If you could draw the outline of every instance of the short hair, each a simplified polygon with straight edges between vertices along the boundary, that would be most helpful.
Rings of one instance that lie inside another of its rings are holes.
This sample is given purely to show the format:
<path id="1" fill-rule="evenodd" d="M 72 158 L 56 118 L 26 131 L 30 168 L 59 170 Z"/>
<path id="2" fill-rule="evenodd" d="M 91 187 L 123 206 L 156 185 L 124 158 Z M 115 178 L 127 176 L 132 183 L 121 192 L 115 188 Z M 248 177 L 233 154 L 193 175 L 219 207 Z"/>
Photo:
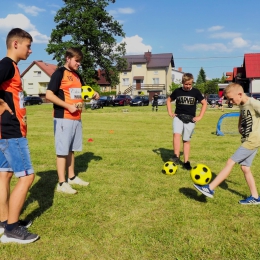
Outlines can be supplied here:
<path id="1" fill-rule="evenodd" d="M 66 50 L 65 55 L 65 60 L 66 62 L 66 58 L 71 58 L 75 57 L 80 60 L 82 60 L 83 56 L 83 54 L 80 48 L 74 47 L 70 47 L 70 48 Z"/>
<path id="2" fill-rule="evenodd" d="M 244 93 L 244 89 L 243 88 L 240 84 L 236 83 L 231 83 L 225 88 L 224 93 L 225 95 L 230 92 L 230 91 L 235 89 L 242 92 L 243 93 Z"/>
<path id="3" fill-rule="evenodd" d="M 26 38 L 27 39 L 29 39 L 32 43 L 33 41 L 33 39 L 31 35 L 27 32 L 22 29 L 18 28 L 13 28 L 8 34 L 6 40 L 6 45 L 8 49 L 9 47 L 10 49 L 11 45 L 13 39 L 18 39 L 16 40 L 21 41 Z"/>
<path id="4" fill-rule="evenodd" d="M 184 75 L 183 73 L 182 79 L 182 83 L 186 83 L 185 82 L 192 79 L 193 81 L 194 79 L 194 78 L 192 74 L 190 73 L 185 73 Z"/>

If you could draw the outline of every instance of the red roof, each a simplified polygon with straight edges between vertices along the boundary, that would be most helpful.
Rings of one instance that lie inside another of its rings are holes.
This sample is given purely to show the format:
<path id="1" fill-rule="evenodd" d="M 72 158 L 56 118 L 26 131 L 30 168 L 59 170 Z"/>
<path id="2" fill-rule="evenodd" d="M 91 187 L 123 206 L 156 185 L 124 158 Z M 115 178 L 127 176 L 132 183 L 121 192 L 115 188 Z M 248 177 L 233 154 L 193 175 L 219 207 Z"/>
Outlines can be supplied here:
<path id="1" fill-rule="evenodd" d="M 41 60 L 39 61 L 33 61 L 31 65 L 21 74 L 21 78 L 22 77 L 30 70 L 32 66 L 36 64 L 38 67 L 50 77 L 51 77 L 51 76 L 55 71 L 57 69 L 57 65 L 50 64 L 42 61 Z"/>
<path id="2" fill-rule="evenodd" d="M 241 78 L 245 76 L 245 68 L 243 67 L 234 67 L 233 70 L 233 78 L 237 77 L 237 75 L 240 79 Z"/>
<path id="3" fill-rule="evenodd" d="M 231 72 L 226 72 L 226 77 L 227 75 L 226 81 L 231 81 L 232 83 L 233 79 L 233 73 Z"/>
<path id="4" fill-rule="evenodd" d="M 244 65 L 246 73 L 246 78 L 260 78 L 260 53 L 247 53 L 249 54 L 244 54 Z"/>

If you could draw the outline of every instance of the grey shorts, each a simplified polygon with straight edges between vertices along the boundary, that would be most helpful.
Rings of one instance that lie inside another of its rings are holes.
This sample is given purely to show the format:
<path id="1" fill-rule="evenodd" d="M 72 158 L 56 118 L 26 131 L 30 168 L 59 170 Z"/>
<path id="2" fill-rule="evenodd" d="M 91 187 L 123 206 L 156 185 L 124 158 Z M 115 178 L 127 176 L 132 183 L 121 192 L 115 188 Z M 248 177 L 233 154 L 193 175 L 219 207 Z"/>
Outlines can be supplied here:
<path id="1" fill-rule="evenodd" d="M 179 118 L 175 116 L 173 119 L 173 131 L 174 135 L 176 133 L 183 135 L 182 136 L 183 141 L 190 141 L 191 138 L 195 128 L 195 123 L 183 123 Z"/>
<path id="2" fill-rule="evenodd" d="M 54 118 L 54 131 L 55 141 L 56 155 L 65 156 L 66 156 L 72 151 L 82 151 L 82 125 L 81 120 L 74 120 L 58 118 Z"/>
<path id="3" fill-rule="evenodd" d="M 232 160 L 241 165 L 245 166 L 250 167 L 256 154 L 258 149 L 250 150 L 245 148 L 241 146 L 236 150 L 236 151 L 231 157 Z"/>

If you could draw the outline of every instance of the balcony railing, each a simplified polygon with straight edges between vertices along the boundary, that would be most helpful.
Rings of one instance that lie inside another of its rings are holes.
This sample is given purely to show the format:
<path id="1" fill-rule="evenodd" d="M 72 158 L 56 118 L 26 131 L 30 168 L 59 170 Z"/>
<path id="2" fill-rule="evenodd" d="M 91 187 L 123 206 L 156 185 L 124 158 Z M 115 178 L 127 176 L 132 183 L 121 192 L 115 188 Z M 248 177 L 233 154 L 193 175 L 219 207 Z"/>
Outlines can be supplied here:
<path id="1" fill-rule="evenodd" d="M 165 90 L 165 84 L 142 84 L 141 82 L 141 89 L 146 90 L 158 89 Z M 134 84 L 132 85 L 134 90 L 135 88 L 136 90 L 136 85 L 138 84 Z"/>

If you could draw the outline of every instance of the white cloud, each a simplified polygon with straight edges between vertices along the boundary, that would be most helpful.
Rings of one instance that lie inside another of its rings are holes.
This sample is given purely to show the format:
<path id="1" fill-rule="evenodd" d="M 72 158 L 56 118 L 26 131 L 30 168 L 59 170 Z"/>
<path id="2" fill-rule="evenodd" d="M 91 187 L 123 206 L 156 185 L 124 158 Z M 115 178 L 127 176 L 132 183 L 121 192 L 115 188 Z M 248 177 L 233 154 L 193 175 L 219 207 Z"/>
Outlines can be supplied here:
<path id="1" fill-rule="evenodd" d="M 131 8 L 118 8 L 116 9 L 110 10 L 109 13 L 110 15 L 115 16 L 119 15 L 120 14 L 131 14 L 135 13 L 135 10 Z"/>
<path id="2" fill-rule="evenodd" d="M 185 45 L 184 48 L 185 49 L 189 51 L 214 51 L 225 52 L 229 52 L 232 50 L 228 48 L 226 48 L 228 47 L 221 43 L 214 43 L 212 44 L 199 44 L 189 45 Z"/>
<path id="3" fill-rule="evenodd" d="M 205 31 L 204 29 L 196 29 L 196 31 L 197 33 L 201 33 Z"/>
<path id="4" fill-rule="evenodd" d="M 145 45 L 143 42 L 143 38 L 137 35 L 130 37 L 125 37 L 121 42 L 121 43 L 125 42 L 126 44 L 126 52 L 128 55 L 131 54 L 138 54 L 146 52 L 149 50 L 150 52 L 152 49 L 153 48 L 149 45 Z"/>
<path id="5" fill-rule="evenodd" d="M 231 38 L 240 37 L 241 35 L 241 33 L 231 32 L 223 32 L 219 33 L 215 33 L 210 35 L 210 38 L 226 39 Z"/>
<path id="6" fill-rule="evenodd" d="M 259 50 L 260 52 L 260 45 L 253 45 L 249 48 L 252 50 L 254 50 L 258 51 Z"/>
<path id="7" fill-rule="evenodd" d="M 240 37 L 236 37 L 238 38 L 234 38 L 231 43 L 231 44 L 233 47 L 234 48 L 241 48 L 245 47 L 249 45 L 247 41 Z"/>
<path id="8" fill-rule="evenodd" d="M 19 7 L 24 10 L 24 12 L 33 16 L 37 16 L 39 13 L 40 12 L 44 12 L 45 10 L 46 9 L 42 9 L 35 6 L 26 6 L 22 4 L 18 4 L 18 8 Z"/>
<path id="9" fill-rule="evenodd" d="M 4 33 L 5 34 L 11 30 L 13 28 L 21 28 L 23 29 L 32 35 L 34 43 L 47 43 L 49 38 L 45 35 L 44 35 L 37 31 L 36 27 L 35 27 L 25 15 L 21 14 L 10 14 L 5 17 L 7 18 L 0 18 L 0 33 Z"/>
<path id="10" fill-rule="evenodd" d="M 216 31 L 220 30 L 224 28 L 223 26 L 213 26 L 209 28 L 208 27 L 208 31 Z"/>

